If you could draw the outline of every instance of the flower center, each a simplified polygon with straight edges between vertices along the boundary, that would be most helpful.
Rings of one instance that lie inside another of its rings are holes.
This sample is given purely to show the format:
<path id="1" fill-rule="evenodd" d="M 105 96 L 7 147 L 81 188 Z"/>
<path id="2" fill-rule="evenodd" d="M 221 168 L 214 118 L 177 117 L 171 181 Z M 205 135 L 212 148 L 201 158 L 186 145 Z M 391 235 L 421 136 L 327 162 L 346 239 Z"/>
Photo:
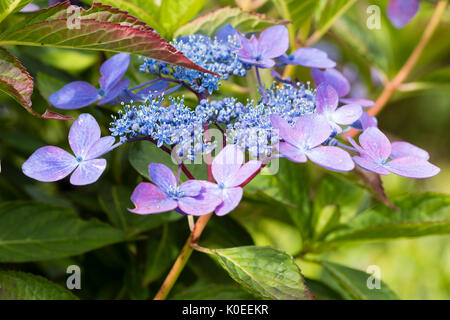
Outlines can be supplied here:
<path id="1" fill-rule="evenodd" d="M 99 93 L 100 96 L 104 96 L 105 95 L 105 91 L 103 89 L 99 89 L 98 93 Z"/>
<path id="2" fill-rule="evenodd" d="M 76 156 L 76 161 L 79 163 L 83 161 L 83 158 L 79 156 L 77 158 Z"/>
<path id="3" fill-rule="evenodd" d="M 181 191 L 180 190 L 178 186 L 169 186 L 168 191 L 168 196 L 173 199 L 176 200 L 182 198 L 184 195 L 185 194 Z"/>

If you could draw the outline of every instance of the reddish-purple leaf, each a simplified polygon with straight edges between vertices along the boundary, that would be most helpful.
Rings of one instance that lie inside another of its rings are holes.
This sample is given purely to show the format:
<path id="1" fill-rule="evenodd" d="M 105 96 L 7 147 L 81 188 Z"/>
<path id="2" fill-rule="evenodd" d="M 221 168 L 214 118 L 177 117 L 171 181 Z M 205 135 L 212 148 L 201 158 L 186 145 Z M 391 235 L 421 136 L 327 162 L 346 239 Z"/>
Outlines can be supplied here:
<path id="1" fill-rule="evenodd" d="M 381 178 L 378 174 L 364 170 L 358 167 L 355 167 L 355 173 L 362 179 L 364 183 L 372 193 L 377 198 L 384 204 L 392 209 L 397 210 L 397 208 L 388 198 L 385 192 L 383 187 Z"/>
<path id="2" fill-rule="evenodd" d="M 0 47 L 0 90 L 9 95 L 24 107 L 28 112 L 37 117 L 60 120 L 73 120 L 73 117 L 64 116 L 52 111 L 46 110 L 42 116 L 34 110 L 32 108 L 31 96 L 33 92 L 33 80 L 27 71 L 17 59 L 5 49 Z"/>
<path id="3" fill-rule="evenodd" d="M 98 50 L 114 52 L 125 52 L 159 60 L 172 64 L 200 71 L 215 74 L 192 62 L 179 51 L 171 45 L 149 26 L 126 12 L 113 7 L 96 3 L 88 10 L 80 8 L 79 18 L 69 10 L 70 2 L 65 2 L 37 12 L 29 18 L 4 32 L 0 37 L 0 45 L 20 45 L 45 46 L 91 50 Z"/>

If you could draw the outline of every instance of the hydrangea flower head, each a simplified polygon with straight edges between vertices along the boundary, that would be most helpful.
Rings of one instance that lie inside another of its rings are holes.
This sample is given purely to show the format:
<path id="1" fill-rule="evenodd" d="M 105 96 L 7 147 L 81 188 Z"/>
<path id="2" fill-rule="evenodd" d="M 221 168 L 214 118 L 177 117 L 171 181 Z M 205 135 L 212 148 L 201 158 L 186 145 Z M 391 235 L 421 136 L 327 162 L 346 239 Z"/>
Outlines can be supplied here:
<path id="1" fill-rule="evenodd" d="M 327 53 L 319 49 L 315 48 L 299 48 L 294 52 L 289 55 L 284 54 L 276 59 L 283 64 L 294 65 L 301 65 L 306 67 L 315 68 L 325 69 L 329 68 L 333 68 L 337 65 L 333 60 L 329 59 Z"/>
<path id="2" fill-rule="evenodd" d="M 106 60 L 100 68 L 101 78 L 99 79 L 100 89 L 96 88 L 87 82 L 81 81 L 76 81 L 68 84 L 58 91 L 49 96 L 49 100 L 56 108 L 65 109 L 78 109 L 89 105 L 97 101 L 99 105 L 109 103 L 116 99 L 121 94 L 123 90 L 127 89 L 129 85 L 129 79 L 122 79 L 128 69 L 130 58 L 129 54 L 123 53 L 119 53 Z"/>
<path id="3" fill-rule="evenodd" d="M 195 180 L 189 180 L 178 186 L 177 179 L 169 168 L 163 164 L 155 163 L 149 164 L 149 174 L 153 183 L 143 182 L 138 185 L 131 196 L 131 201 L 135 204 L 135 209 L 128 210 L 137 214 L 152 214 L 175 210 L 182 214 L 197 215 L 203 215 L 212 212 L 221 202 L 220 197 L 208 192 L 204 189 L 201 181 Z"/>
<path id="4" fill-rule="evenodd" d="M 222 203 L 216 208 L 215 213 L 220 216 L 226 215 L 237 207 L 242 198 L 243 193 L 243 189 L 240 185 L 255 174 L 261 167 L 261 161 L 255 160 L 251 160 L 244 164 L 244 154 L 238 146 L 234 145 L 227 145 L 214 159 L 212 163 L 212 174 L 217 183 L 217 184 L 205 182 L 205 186 L 208 191 L 220 196 Z"/>
<path id="5" fill-rule="evenodd" d="M 58 147 L 52 146 L 47 146 L 40 148 L 34 152 L 22 167 L 24 174 L 34 179 L 45 182 L 51 182 L 61 180 L 73 172 L 69 182 L 74 185 L 85 185 L 95 183 L 106 168 L 106 159 L 97 159 L 104 154 L 110 151 L 115 140 L 112 136 L 101 137 L 100 127 L 94 118 L 89 114 L 81 114 L 71 127 L 69 134 L 69 143 L 75 156 Z"/>
<path id="6" fill-rule="evenodd" d="M 287 50 L 289 46 L 289 37 L 287 28 L 284 26 L 276 26 L 270 27 L 263 31 L 257 39 L 254 35 L 249 39 L 245 38 L 243 35 L 239 35 L 241 47 L 238 53 L 239 59 L 241 61 L 248 64 L 254 65 L 261 68 L 269 68 L 274 66 L 275 62 L 273 59 L 283 55 Z"/>
<path id="7" fill-rule="evenodd" d="M 332 130 L 326 119 L 315 114 L 303 115 L 298 118 L 293 128 L 284 118 L 274 114 L 270 119 L 274 128 L 279 130 L 279 135 L 284 141 L 279 143 L 279 151 L 281 155 L 295 162 L 306 162 L 308 158 L 313 162 L 327 169 L 334 171 L 349 171 L 354 168 L 354 164 L 350 156 L 346 151 L 334 146 L 322 146 L 321 144 L 331 136 Z"/>
<path id="8" fill-rule="evenodd" d="M 439 173 L 440 169 L 427 161 L 429 156 L 427 152 L 408 143 L 403 142 L 391 144 L 387 137 L 376 127 L 370 127 L 360 135 L 359 140 L 360 146 L 350 137 L 348 137 L 349 141 L 357 150 L 361 156 L 354 156 L 353 159 L 359 166 L 365 169 L 381 175 L 387 175 L 391 173 L 410 178 L 427 178 L 435 175 Z"/>
<path id="9" fill-rule="evenodd" d="M 397 28 L 402 28 L 408 24 L 414 17 L 417 13 L 419 9 L 420 4 L 418 0 L 391 0 L 388 5 L 387 9 L 387 13 L 388 17 L 393 25 Z"/>

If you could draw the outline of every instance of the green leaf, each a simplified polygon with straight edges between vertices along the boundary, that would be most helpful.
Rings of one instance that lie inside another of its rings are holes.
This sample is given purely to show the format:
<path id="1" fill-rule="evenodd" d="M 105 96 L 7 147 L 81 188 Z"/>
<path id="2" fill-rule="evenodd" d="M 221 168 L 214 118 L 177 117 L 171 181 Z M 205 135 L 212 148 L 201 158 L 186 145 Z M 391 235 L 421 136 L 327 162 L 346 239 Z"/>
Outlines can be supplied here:
<path id="1" fill-rule="evenodd" d="M 96 220 L 85 221 L 78 218 L 73 210 L 63 207 L 35 202 L 15 201 L 0 204 L 0 262 L 25 262 L 55 259 L 79 254 L 118 242 L 123 241 L 125 237 L 124 233 Z"/>
<path id="2" fill-rule="evenodd" d="M 31 96 L 33 92 L 33 79 L 19 61 L 5 49 L 0 48 L 0 90 L 9 95 L 28 110 L 29 112 L 36 113 L 31 107 Z"/>
<path id="3" fill-rule="evenodd" d="M 219 263 L 229 274 L 232 278 L 253 294 L 267 299 L 280 300 L 299 300 L 310 299 L 311 295 L 308 289 L 304 284 L 303 277 L 298 266 L 296 265 L 291 256 L 280 250 L 269 247 L 247 246 L 239 247 L 223 249 L 208 250 L 207 253 L 212 254 L 216 257 Z"/>
<path id="4" fill-rule="evenodd" d="M 366 210 L 357 215 L 348 222 L 343 228 L 329 234 L 326 240 L 329 244 L 333 244 L 345 242 L 387 240 L 405 237 L 416 237 L 439 234 L 446 234 L 450 233 L 450 196 L 445 194 L 431 193 L 426 193 L 422 194 L 408 195 L 398 198 L 392 202 L 398 207 L 398 212 L 381 204 Z"/>
<path id="5" fill-rule="evenodd" d="M 197 18 L 181 27 L 175 32 L 175 37 L 199 33 L 212 37 L 225 25 L 229 24 L 241 32 L 246 33 L 264 30 L 265 29 L 271 26 L 279 24 L 285 24 L 289 21 L 278 20 L 267 18 L 265 15 L 244 11 L 238 8 L 225 7 L 217 9 Z"/>
<path id="6" fill-rule="evenodd" d="M 285 251 L 289 254 L 294 255 L 298 254 L 302 248 L 302 240 L 300 232 L 293 221 L 288 211 L 281 202 L 267 200 L 264 198 L 247 199 L 241 202 L 238 208 L 231 213 L 231 217 L 240 222 L 252 237 L 255 244 L 259 246 L 270 246 L 279 248 Z M 235 245 L 223 245 L 223 247 L 237 246 Z M 248 242 L 237 245 L 248 245 Z M 206 232 L 210 229 L 208 225 Z"/>
<path id="7" fill-rule="evenodd" d="M 181 26 L 189 21 L 196 16 L 198 12 L 202 9 L 206 1 L 207 0 L 163 0 L 161 3 L 160 12 L 160 16 L 159 20 L 166 32 L 166 36 L 171 37 L 175 31 Z"/>
<path id="8" fill-rule="evenodd" d="M 209 283 L 200 280 L 196 283 L 190 286 L 187 289 L 176 294 L 169 299 L 178 300 L 253 300 L 256 298 L 237 286 L 221 284 L 213 283 Z"/>
<path id="9" fill-rule="evenodd" d="M 19 61 L 5 49 L 0 47 L 0 90 L 10 96 L 25 108 L 28 112 L 37 117 L 50 119 L 69 120 L 73 118 L 60 115 L 60 114 L 47 110 L 41 115 L 32 109 L 31 96 L 33 92 L 33 79 Z"/>
<path id="10" fill-rule="evenodd" d="M 333 26 L 334 22 L 344 14 L 357 0 L 321 0 L 316 11 L 316 30 L 309 40 L 310 44 L 312 44 L 317 41 Z"/>
<path id="11" fill-rule="evenodd" d="M 46 9 L 40 10 L 29 18 L 7 30 L 0 35 L 0 45 L 21 45 L 50 47 L 71 48 L 86 50 L 121 52 L 136 54 L 166 62 L 172 64 L 205 72 L 211 73 L 188 59 L 179 51 L 172 46 L 150 27 L 124 11 L 97 3 L 87 10 L 81 9 L 80 16 L 76 19 L 71 16 L 67 17 L 67 9 L 70 3 L 66 2 Z M 78 25 L 73 22 L 79 21 Z"/>
<path id="12" fill-rule="evenodd" d="M 373 284 L 369 278 L 371 275 L 365 272 L 327 261 L 321 261 L 320 263 L 328 274 L 330 276 L 336 281 L 336 285 L 340 287 L 334 289 L 342 290 L 346 292 L 351 299 L 364 300 L 394 300 L 399 298 L 395 294 L 387 285 L 387 284 L 380 280 L 380 288 L 369 289 L 368 283 Z M 327 282 L 328 285 L 331 282 Z"/>
<path id="13" fill-rule="evenodd" d="M 315 300 L 341 300 L 342 296 L 336 291 L 326 284 L 325 282 L 318 280 L 313 279 L 305 278 L 305 282 L 307 286 L 310 290 L 313 295 Z"/>
<path id="14" fill-rule="evenodd" d="M 142 286 L 145 286 L 158 279 L 165 274 L 165 273 L 173 264 L 179 252 L 179 249 L 174 236 L 174 232 L 168 224 L 164 224 L 162 235 L 160 241 L 149 239 L 146 244 L 147 246 L 147 253 Z"/>
<path id="15" fill-rule="evenodd" d="M 32 2 L 34 0 L 4 0 L 0 1 L 0 22 L 1 22 L 7 17 L 11 14 L 20 10 L 28 4 Z"/>
<path id="16" fill-rule="evenodd" d="M 130 199 L 133 189 L 121 186 L 110 186 L 101 189 L 99 196 L 99 203 L 113 225 L 125 231 L 128 235 L 128 237 L 156 228 L 167 222 L 175 221 L 181 219 L 183 216 L 174 211 L 155 215 L 139 215 L 129 212 L 127 208 L 133 208 L 133 205 Z"/>
<path id="17" fill-rule="evenodd" d="M 172 160 L 171 155 L 159 148 L 153 143 L 149 141 L 141 141 L 134 143 L 129 154 L 129 160 L 131 164 L 136 170 L 140 174 L 149 179 L 148 165 L 153 162 L 161 163 L 169 167 L 174 172 L 176 172 L 178 165 Z M 186 166 L 196 179 L 207 180 L 206 166 L 204 162 L 201 164 L 186 164 Z M 182 179 L 188 179 L 184 173 L 182 175 Z"/>
<path id="18" fill-rule="evenodd" d="M 33 275 L 28 273 L 11 271 L 0 271 L 0 300 L 78 300 L 78 298 L 69 291 L 58 285 L 40 276 Z"/>
<path id="19" fill-rule="evenodd" d="M 159 7 L 154 4 L 152 0 L 102 0 L 101 3 L 105 5 L 110 5 L 121 9 L 126 11 L 130 14 L 145 22 L 150 26 L 155 29 L 160 33 L 164 33 L 164 30 L 158 20 L 159 12 Z M 97 1 L 93 0 L 88 0 L 87 3 L 92 4 Z"/>
<path id="20" fill-rule="evenodd" d="M 364 24 L 360 22 L 360 17 L 355 18 L 349 17 L 346 15 L 334 23 L 331 30 L 336 33 L 338 41 L 343 43 L 343 45 L 348 47 L 353 55 L 357 55 L 366 62 L 367 66 L 376 66 L 378 69 L 386 72 L 388 69 L 389 53 L 382 47 L 380 47 L 379 41 L 372 32 L 367 32 Z M 347 36 L 351 33 L 351 37 Z"/>
<path id="21" fill-rule="evenodd" d="M 38 72 L 36 76 L 36 83 L 39 93 L 48 101 L 49 96 L 63 87 L 67 82 L 51 76 L 44 73 Z"/>
<path id="22" fill-rule="evenodd" d="M 311 17 L 316 9 L 318 2 L 317 0 L 305 0 L 301 1 L 295 0 L 272 0 L 272 1 L 283 19 L 290 20 L 293 24 L 296 30 L 300 29 L 305 23 L 309 23 Z"/>

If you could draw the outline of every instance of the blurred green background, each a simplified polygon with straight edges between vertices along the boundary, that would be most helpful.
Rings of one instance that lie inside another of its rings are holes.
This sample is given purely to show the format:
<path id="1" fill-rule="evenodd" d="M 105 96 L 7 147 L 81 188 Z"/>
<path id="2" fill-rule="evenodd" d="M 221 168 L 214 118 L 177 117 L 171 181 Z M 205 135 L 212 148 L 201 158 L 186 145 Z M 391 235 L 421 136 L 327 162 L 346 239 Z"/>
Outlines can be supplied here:
<path id="1" fill-rule="evenodd" d="M 450 193 L 450 134 L 450 43 L 448 39 L 450 15 L 448 9 L 437 31 L 410 76 L 394 95 L 378 118 L 380 128 L 395 140 L 405 140 L 426 149 L 431 155 L 431 161 L 443 170 L 438 176 L 424 180 L 407 179 L 392 175 L 383 178 L 386 193 L 391 196 L 407 193 L 431 191 Z M 338 63 L 340 69 L 351 78 L 353 95 L 364 95 L 375 100 L 383 88 L 383 80 L 392 78 L 401 67 L 416 44 L 433 11 L 434 5 L 433 1 L 422 1 L 419 13 L 408 26 L 400 30 L 394 29 L 386 18 L 385 9 L 387 1 L 368 1 L 360 0 L 343 16 L 335 24 L 323 39 L 316 46 L 325 49 Z M 70 122 L 35 119 L 6 95 L 0 95 L 0 156 L 2 167 L 0 178 L 0 201 L 19 199 L 31 199 L 91 209 L 89 197 L 94 198 L 100 189 L 109 183 L 134 185 L 138 177 L 126 160 L 126 147 L 108 157 L 112 164 L 101 183 L 75 190 L 65 181 L 53 184 L 38 183 L 24 176 L 20 170 L 21 163 L 38 147 L 49 144 L 65 147 Z M 425 238 L 347 246 L 327 254 L 327 259 L 364 270 L 372 264 L 381 267 L 381 277 L 402 299 L 450 299 L 450 236 L 434 236 Z M 47 107 L 46 97 L 65 83 L 76 80 L 97 82 L 99 66 L 107 57 L 101 53 L 90 53 L 71 50 L 19 47 L 10 47 L 11 51 L 19 58 L 37 82 L 33 96 L 33 107 L 42 113 Z M 93 114 L 99 119 L 106 135 L 111 112 L 119 107 L 103 107 L 91 107 L 81 110 Z M 366 9 L 371 3 L 381 7 L 381 29 L 369 30 L 366 25 L 368 16 Z M 271 1 L 261 1 L 257 11 L 275 18 L 279 16 Z M 314 277 L 319 271 L 315 266 L 299 259 L 299 263 L 306 276 Z M 235 1 L 208 1 L 203 11 L 226 5 L 236 6 Z M 137 73 L 138 60 L 134 59 L 128 75 L 136 84 L 143 77 Z M 295 76 L 302 81 L 311 81 L 307 68 L 297 68 Z M 76 117 L 80 111 L 69 111 L 63 113 Z M 77 199 L 79 194 L 83 194 L 84 201 Z M 241 5 L 249 3 L 244 1 L 236 1 Z"/>

